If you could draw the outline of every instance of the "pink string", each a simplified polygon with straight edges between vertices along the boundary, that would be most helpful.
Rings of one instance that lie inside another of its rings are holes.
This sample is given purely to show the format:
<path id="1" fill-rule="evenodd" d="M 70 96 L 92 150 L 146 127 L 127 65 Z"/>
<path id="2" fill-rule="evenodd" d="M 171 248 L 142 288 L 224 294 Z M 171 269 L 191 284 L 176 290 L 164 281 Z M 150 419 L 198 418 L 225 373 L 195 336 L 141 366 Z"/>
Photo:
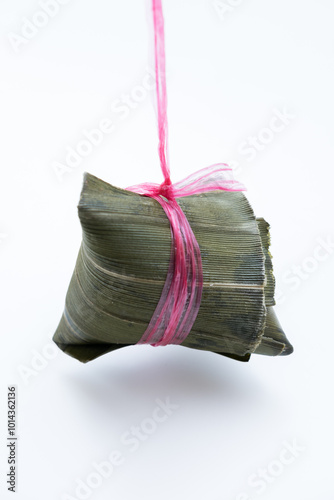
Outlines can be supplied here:
<path id="1" fill-rule="evenodd" d="M 155 51 L 156 90 L 158 107 L 158 123 L 159 145 L 159 153 L 161 168 L 165 181 L 166 186 L 171 184 L 168 154 L 168 132 L 167 109 L 166 73 L 165 68 L 165 46 L 164 21 L 161 0 L 152 0 L 153 21 L 154 27 Z"/>
<path id="2" fill-rule="evenodd" d="M 166 92 L 164 23 L 161 0 L 152 0 L 155 41 L 155 57 L 156 87 L 158 111 L 159 154 L 161 169 L 165 180 L 161 185 L 153 183 L 145 183 L 129 187 L 127 189 L 142 195 L 151 197 L 160 203 L 169 220 L 171 228 L 171 255 L 169 267 L 160 300 L 153 314 L 149 324 L 138 344 L 150 344 L 155 346 L 171 344 L 181 344 L 189 333 L 197 316 L 201 302 L 203 283 L 203 275 L 200 249 L 194 234 L 185 215 L 175 199 L 178 198 L 215 190 L 238 191 L 244 190 L 243 186 L 233 179 L 232 170 L 225 164 L 217 164 L 204 168 L 180 181 L 174 184 L 171 183 L 168 152 L 167 90 Z"/>

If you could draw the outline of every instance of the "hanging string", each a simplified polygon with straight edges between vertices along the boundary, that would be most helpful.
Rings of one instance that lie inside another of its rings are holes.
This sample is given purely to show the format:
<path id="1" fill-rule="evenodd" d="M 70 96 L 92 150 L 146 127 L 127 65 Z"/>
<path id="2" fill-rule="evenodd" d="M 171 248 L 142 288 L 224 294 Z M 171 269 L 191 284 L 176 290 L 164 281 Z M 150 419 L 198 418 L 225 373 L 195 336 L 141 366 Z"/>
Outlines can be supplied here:
<path id="1" fill-rule="evenodd" d="M 155 47 L 155 63 L 156 85 L 158 124 L 159 146 L 159 153 L 161 169 L 167 186 L 171 184 L 168 150 L 168 132 L 167 109 L 166 71 L 165 49 L 164 21 L 161 0 L 152 0 L 152 5 Z"/>
<path id="2" fill-rule="evenodd" d="M 176 198 L 217 190 L 236 191 L 244 190 L 243 186 L 233 179 L 232 169 L 224 164 L 216 164 L 205 168 L 172 185 L 170 174 L 168 146 L 167 95 L 166 86 L 165 53 L 164 22 L 161 0 L 152 0 L 152 7 L 154 31 L 155 63 L 159 145 L 158 149 L 161 169 L 164 179 L 163 184 L 145 183 L 129 187 L 127 189 L 142 195 L 151 197 L 161 204 L 170 222 L 171 234 L 171 253 L 168 271 L 160 299 L 147 328 L 138 344 L 150 344 L 155 346 L 171 344 L 181 344 L 190 332 L 198 313 L 201 301 L 203 284 L 203 274 L 200 248 L 186 216 L 178 204 Z"/>

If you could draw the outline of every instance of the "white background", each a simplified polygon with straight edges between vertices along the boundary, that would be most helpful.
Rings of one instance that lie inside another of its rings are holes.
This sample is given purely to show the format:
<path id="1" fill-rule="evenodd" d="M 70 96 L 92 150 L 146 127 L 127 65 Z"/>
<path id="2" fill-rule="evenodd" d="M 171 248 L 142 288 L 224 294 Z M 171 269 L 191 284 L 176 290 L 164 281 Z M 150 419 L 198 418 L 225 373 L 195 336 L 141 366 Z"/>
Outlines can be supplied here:
<path id="1" fill-rule="evenodd" d="M 40 4 L 34 0 L 2 0 L 0 8 L 1 50 L 1 187 L 0 253 L 1 257 L 1 439 L 0 444 L 1 498 L 13 498 L 3 478 L 8 471 L 6 441 L 7 385 L 18 385 L 18 489 L 17 500 L 55 500 L 84 497 L 84 492 L 75 492 L 78 479 L 86 483 L 95 470 L 93 463 L 106 461 L 113 450 L 119 450 L 124 462 L 85 497 L 97 500 L 117 499 L 268 500 L 333 500 L 333 416 L 332 400 L 333 362 L 333 242 L 319 250 L 319 241 L 334 241 L 332 188 L 333 178 L 334 4 L 329 0 L 225 0 L 218 9 L 212 0 L 165 0 L 171 170 L 175 181 L 198 169 L 216 162 L 230 162 L 236 169 L 236 176 L 248 187 L 247 195 L 257 215 L 265 217 L 271 224 L 272 248 L 279 299 L 276 312 L 296 351 L 291 356 L 279 358 L 253 356 L 246 365 L 211 353 L 172 346 L 163 348 L 133 347 L 111 353 L 85 365 L 52 348 L 51 339 L 60 317 L 81 238 L 76 209 L 85 170 L 119 187 L 146 181 L 160 182 L 154 92 L 143 87 L 148 68 L 152 66 L 152 25 L 148 0 L 106 1 L 71 0 L 25 41 L 20 41 L 14 51 L 13 33 L 20 35 L 28 19 L 43 23 Z M 55 162 L 65 163 L 66 152 L 84 139 L 83 130 L 93 130 L 105 118 L 112 120 L 115 128 L 79 164 L 61 176 L 55 174 Z M 134 426 L 146 425 L 160 400 L 169 398 L 176 409 L 133 451 L 121 439 Z M 266 131 L 276 113 L 286 111 L 290 118 L 279 133 Z M 125 118 L 110 108 L 127 95 L 135 96 Z M 255 155 L 245 154 L 245 145 L 252 136 L 265 138 Z M 288 445 L 298 447 L 294 455 L 284 451 Z M 258 485 L 262 468 L 268 476 Z"/>

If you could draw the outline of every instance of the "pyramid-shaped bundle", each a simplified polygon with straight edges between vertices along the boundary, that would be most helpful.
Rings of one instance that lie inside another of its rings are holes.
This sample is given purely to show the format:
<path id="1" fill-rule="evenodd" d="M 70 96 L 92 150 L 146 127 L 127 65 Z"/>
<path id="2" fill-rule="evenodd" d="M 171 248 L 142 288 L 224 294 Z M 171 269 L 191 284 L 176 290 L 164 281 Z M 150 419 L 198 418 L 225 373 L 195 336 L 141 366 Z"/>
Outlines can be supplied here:
<path id="1" fill-rule="evenodd" d="M 168 270 L 171 252 L 170 224 L 161 205 L 154 199 L 115 187 L 86 173 L 78 209 L 83 232 L 82 243 L 67 294 L 64 312 L 53 339 L 64 352 L 84 362 L 116 349 L 135 344 L 140 340 L 148 325 L 159 301 Z M 257 218 L 243 192 L 212 191 L 207 193 L 184 197 L 177 200 L 188 220 L 200 247 L 203 270 L 203 291 L 201 305 L 192 330 L 181 345 L 191 348 L 211 351 L 247 362 L 252 353 L 271 355 L 288 355 L 293 350 L 277 319 L 273 308 L 275 283 L 269 249 L 269 224 L 263 218 Z"/>

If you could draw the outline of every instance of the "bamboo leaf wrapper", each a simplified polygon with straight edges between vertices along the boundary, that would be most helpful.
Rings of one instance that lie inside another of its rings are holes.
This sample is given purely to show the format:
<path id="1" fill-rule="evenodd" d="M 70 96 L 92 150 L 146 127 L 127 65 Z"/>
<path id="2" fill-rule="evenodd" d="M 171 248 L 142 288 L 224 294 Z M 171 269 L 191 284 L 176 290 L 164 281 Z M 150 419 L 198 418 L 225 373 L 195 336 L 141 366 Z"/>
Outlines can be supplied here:
<path id="1" fill-rule="evenodd" d="M 160 203 L 151 198 L 117 188 L 86 173 L 78 209 L 83 232 L 83 239 L 67 294 L 64 312 L 53 339 L 63 351 L 81 361 L 86 362 L 110 351 L 137 343 L 145 331 L 159 300 L 168 270 L 171 246 L 170 224 Z M 212 351 L 246 362 L 252 353 L 271 355 L 289 355 L 293 350 L 277 319 L 273 308 L 275 283 L 269 249 L 269 224 L 263 219 L 257 219 L 243 192 L 212 191 L 176 199 L 188 219 L 200 247 L 203 267 L 203 291 L 201 305 L 192 329 L 182 345 L 187 347 Z"/>

